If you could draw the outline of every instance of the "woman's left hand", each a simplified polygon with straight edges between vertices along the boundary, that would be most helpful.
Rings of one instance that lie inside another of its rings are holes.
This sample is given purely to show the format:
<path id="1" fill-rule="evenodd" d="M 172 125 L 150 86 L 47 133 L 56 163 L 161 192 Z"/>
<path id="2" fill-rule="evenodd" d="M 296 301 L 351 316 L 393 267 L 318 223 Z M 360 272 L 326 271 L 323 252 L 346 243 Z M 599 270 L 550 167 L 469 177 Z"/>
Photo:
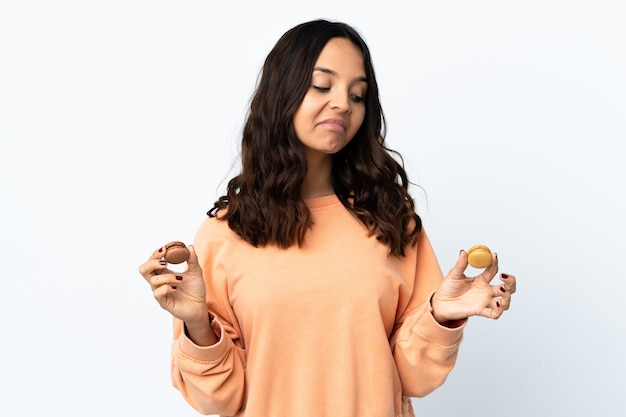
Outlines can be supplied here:
<path id="1" fill-rule="evenodd" d="M 493 258 L 493 263 L 479 275 L 473 278 L 465 276 L 465 271 L 468 266 L 468 260 L 467 253 L 462 249 L 456 264 L 450 271 L 434 294 L 431 300 L 434 316 L 437 321 L 444 325 L 476 315 L 494 319 L 498 319 L 504 311 L 509 309 L 511 301 L 511 296 L 516 290 L 516 280 L 513 275 L 501 273 L 499 277 L 502 282 L 496 285 L 490 284 L 498 271 L 498 259 L 496 253 L 492 254 Z"/>

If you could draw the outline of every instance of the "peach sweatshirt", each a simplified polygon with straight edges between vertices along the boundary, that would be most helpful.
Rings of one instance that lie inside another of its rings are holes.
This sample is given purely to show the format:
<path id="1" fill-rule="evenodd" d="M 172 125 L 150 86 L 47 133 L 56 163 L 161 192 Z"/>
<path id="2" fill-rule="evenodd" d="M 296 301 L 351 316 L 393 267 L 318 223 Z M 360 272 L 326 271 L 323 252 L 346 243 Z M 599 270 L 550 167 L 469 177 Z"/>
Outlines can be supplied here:
<path id="1" fill-rule="evenodd" d="M 307 200 L 315 225 L 307 232 L 305 246 L 282 249 L 272 246 L 257 249 L 239 238 L 223 221 L 208 217 L 199 228 L 194 244 L 205 276 L 209 312 L 220 339 L 217 344 L 207 347 L 197 346 L 184 334 L 182 322 L 175 320 L 172 356 L 172 380 L 186 400 L 200 413 L 252 417 L 328 417 L 405 417 L 414 415 L 409 397 L 426 395 L 443 383 L 455 362 L 463 328 L 450 329 L 439 325 L 432 316 L 429 299 L 443 277 L 427 236 L 422 231 L 416 248 L 408 248 L 404 258 L 389 257 L 385 246 L 367 235 L 367 230 L 340 202 L 335 195 Z"/>

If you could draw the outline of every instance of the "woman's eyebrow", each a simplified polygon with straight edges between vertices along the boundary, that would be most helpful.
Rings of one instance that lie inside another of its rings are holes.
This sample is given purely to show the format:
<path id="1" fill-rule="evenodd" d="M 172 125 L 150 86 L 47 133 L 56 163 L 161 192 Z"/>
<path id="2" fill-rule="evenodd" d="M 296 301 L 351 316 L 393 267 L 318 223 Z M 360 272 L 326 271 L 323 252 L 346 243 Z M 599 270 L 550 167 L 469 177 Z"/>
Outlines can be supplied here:
<path id="1" fill-rule="evenodd" d="M 338 74 L 334 71 L 330 69 L 322 67 L 315 67 L 313 70 L 314 72 L 317 71 L 325 73 L 333 76 L 337 76 Z M 360 77 L 359 77 L 355 80 L 360 81 L 366 83 L 367 83 L 367 78 L 364 76 Z"/>

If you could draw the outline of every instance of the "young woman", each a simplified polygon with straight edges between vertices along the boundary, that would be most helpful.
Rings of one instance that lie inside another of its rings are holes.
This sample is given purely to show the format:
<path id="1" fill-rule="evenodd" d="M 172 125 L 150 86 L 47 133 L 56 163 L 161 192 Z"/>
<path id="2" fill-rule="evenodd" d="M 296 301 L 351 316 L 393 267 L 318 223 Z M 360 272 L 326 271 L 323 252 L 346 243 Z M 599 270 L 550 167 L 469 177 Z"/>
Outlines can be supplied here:
<path id="1" fill-rule="evenodd" d="M 513 275 L 500 274 L 502 284 L 490 285 L 498 270 L 498 259 L 494 253 L 492 265 L 476 278 L 466 278 L 467 255 L 463 250 L 445 280 L 408 191 L 407 174 L 384 144 L 384 119 L 368 47 L 355 30 L 346 24 L 320 20 L 300 24 L 284 34 L 267 57 L 243 132 L 241 173 L 230 180 L 226 195 L 220 197 L 197 232 L 186 272 L 177 274 L 167 269 L 161 247 L 139 268 L 161 306 L 174 316 L 174 340 L 172 352 L 172 381 L 191 405 L 201 413 L 234 416 L 316 416 L 376 417 L 414 416 L 409 397 L 424 396 L 443 383 L 454 364 L 466 319 L 474 314 L 496 319 L 508 308 L 516 284 Z"/>

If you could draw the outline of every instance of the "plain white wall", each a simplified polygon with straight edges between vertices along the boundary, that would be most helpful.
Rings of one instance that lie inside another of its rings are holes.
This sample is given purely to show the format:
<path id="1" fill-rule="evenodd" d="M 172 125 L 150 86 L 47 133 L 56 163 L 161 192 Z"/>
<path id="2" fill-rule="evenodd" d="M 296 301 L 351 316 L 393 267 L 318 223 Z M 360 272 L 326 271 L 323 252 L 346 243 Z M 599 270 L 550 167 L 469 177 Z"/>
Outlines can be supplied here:
<path id="1" fill-rule="evenodd" d="M 360 30 L 371 48 L 387 118 L 389 145 L 403 153 L 412 180 L 426 190 L 413 189 L 423 218 L 444 270 L 450 269 L 460 249 L 483 242 L 499 253 L 503 271 L 517 274 L 520 286 L 510 311 L 498 321 L 471 319 L 456 367 L 441 389 L 413 403 L 420 416 L 623 416 L 625 280 L 621 269 L 626 248 L 623 142 L 626 137 L 626 7 L 622 1 L 466 1 L 410 2 L 318 1 L 300 5 L 294 2 L 128 1 L 5 1 L 0 4 L 0 243 L 2 249 L 0 411 L 1 416 L 196 416 L 169 382 L 170 317 L 158 307 L 137 269 L 154 248 L 171 239 L 190 240 L 216 197 L 222 193 L 237 158 L 241 125 L 262 61 L 280 35 L 295 24 L 320 17 L 346 21 Z"/>

